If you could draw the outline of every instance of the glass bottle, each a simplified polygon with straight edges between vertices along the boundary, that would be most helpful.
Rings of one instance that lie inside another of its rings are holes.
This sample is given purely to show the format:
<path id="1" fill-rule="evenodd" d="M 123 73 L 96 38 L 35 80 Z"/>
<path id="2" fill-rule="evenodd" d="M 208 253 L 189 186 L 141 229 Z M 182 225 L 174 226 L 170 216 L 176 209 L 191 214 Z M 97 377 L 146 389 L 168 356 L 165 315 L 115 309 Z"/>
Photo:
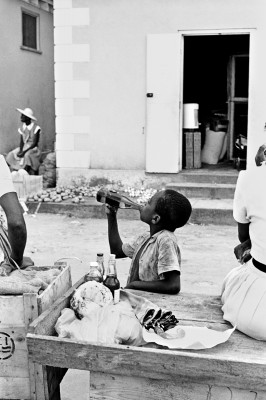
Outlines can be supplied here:
<path id="1" fill-rule="evenodd" d="M 103 284 L 107 287 L 109 288 L 112 293 L 114 301 L 114 305 L 118 303 L 120 299 L 120 283 L 117 277 L 116 266 L 116 261 L 115 256 L 114 254 L 110 254 L 108 265 L 108 269 L 105 280 L 104 280 Z"/>
<path id="2" fill-rule="evenodd" d="M 98 263 L 96 262 L 91 262 L 89 271 L 85 276 L 84 280 L 86 281 L 84 282 L 90 281 L 94 281 L 92 280 L 99 282 L 103 282 L 103 276 L 100 271 L 99 268 Z"/>
<path id="3" fill-rule="evenodd" d="M 98 264 L 98 267 L 103 277 L 105 276 L 104 260 L 104 254 L 102 253 L 97 253 L 97 258 L 96 260 Z"/>
<path id="4" fill-rule="evenodd" d="M 118 192 L 114 190 L 107 190 L 102 188 L 98 191 L 96 195 L 96 199 L 98 202 L 105 203 L 111 206 L 118 208 L 134 209 L 140 211 L 141 207 L 141 205 L 135 202 L 126 196 L 121 194 Z"/>

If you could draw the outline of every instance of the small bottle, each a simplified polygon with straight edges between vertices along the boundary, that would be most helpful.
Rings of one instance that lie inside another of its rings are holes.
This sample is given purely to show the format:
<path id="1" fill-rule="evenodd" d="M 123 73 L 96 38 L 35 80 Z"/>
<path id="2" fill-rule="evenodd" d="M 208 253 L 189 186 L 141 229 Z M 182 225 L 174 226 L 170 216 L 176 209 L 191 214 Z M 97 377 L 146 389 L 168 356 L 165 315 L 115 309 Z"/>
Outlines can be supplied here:
<path id="1" fill-rule="evenodd" d="M 84 280 L 86 281 L 84 282 L 90 281 L 94 281 L 92 280 L 99 282 L 103 282 L 103 277 L 99 269 L 98 263 L 96 262 L 91 262 L 89 271 L 85 276 Z"/>
<path id="2" fill-rule="evenodd" d="M 98 267 L 103 277 L 105 276 L 104 260 L 104 254 L 102 253 L 97 253 L 97 258 L 96 260 L 98 264 Z"/>
<path id="3" fill-rule="evenodd" d="M 115 256 L 114 254 L 110 254 L 110 256 L 108 264 L 108 270 L 106 274 L 106 277 L 103 283 L 105 286 L 109 288 L 112 293 L 114 301 L 114 305 L 118 303 L 120 299 L 120 283 L 117 277 L 116 266 L 116 261 Z"/>
<path id="4" fill-rule="evenodd" d="M 109 190 L 101 189 L 97 192 L 96 197 L 97 202 L 105 203 L 111 206 L 118 208 L 134 209 L 140 211 L 141 207 L 141 205 L 135 202 L 126 196 L 123 195 L 114 190 Z"/>

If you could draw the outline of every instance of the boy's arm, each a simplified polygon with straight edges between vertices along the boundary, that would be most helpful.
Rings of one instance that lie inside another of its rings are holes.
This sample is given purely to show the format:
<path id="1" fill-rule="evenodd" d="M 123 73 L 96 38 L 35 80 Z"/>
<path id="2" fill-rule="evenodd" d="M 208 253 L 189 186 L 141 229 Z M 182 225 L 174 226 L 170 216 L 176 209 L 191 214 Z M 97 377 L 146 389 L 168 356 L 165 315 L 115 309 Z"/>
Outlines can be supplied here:
<path id="1" fill-rule="evenodd" d="M 164 273 L 164 279 L 160 280 L 152 281 L 134 281 L 127 285 L 125 289 L 131 289 L 147 291 L 156 293 L 173 294 L 178 294 L 180 290 L 180 273 L 177 271 L 170 271 Z"/>
<path id="2" fill-rule="evenodd" d="M 117 259 L 118 258 L 125 258 L 126 256 L 123 251 L 122 248 L 123 243 L 120 237 L 119 230 L 118 232 L 117 216 L 116 218 L 117 209 L 113 207 L 107 206 L 106 207 L 106 211 L 108 223 L 108 235 L 110 250 L 111 254 L 115 254 Z"/>

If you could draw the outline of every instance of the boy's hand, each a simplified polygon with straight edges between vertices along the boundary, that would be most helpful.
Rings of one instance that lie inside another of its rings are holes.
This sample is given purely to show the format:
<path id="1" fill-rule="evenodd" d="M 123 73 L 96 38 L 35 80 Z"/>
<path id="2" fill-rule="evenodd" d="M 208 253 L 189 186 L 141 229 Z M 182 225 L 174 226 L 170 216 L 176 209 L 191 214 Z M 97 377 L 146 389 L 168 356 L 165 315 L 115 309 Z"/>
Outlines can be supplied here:
<path id="1" fill-rule="evenodd" d="M 107 204 L 105 204 L 105 211 L 108 217 L 109 216 L 115 216 L 117 212 L 118 208 L 111 206 Z"/>

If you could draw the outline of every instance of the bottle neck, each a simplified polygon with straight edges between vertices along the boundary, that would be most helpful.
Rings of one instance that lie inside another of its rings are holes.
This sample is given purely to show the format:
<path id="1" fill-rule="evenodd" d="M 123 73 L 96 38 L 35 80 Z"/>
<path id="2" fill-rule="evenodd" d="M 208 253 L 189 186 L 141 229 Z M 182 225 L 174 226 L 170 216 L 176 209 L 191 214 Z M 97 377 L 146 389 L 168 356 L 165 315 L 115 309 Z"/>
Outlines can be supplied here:
<path id="1" fill-rule="evenodd" d="M 117 274 L 116 269 L 116 265 L 115 260 L 111 260 L 110 262 L 109 260 L 108 267 L 108 271 L 107 276 L 115 276 L 116 278 Z"/>

